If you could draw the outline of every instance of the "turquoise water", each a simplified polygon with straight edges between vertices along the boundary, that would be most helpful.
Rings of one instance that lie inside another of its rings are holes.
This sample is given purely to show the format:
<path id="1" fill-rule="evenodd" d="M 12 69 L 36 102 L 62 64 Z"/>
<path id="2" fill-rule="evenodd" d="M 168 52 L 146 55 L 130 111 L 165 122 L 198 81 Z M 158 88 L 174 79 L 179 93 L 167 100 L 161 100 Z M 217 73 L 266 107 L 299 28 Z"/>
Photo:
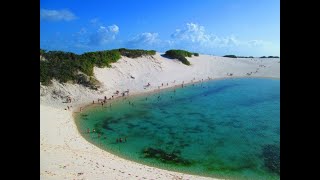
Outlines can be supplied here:
<path id="1" fill-rule="evenodd" d="M 215 80 L 188 86 L 184 88 L 170 89 L 153 94 L 133 97 L 113 102 L 111 108 L 108 104 L 103 107 L 99 106 L 87 108 L 84 112 L 76 114 L 76 123 L 81 134 L 90 142 L 108 151 L 127 159 L 152 166 L 170 170 L 205 176 L 228 178 L 233 179 L 279 179 L 280 169 L 280 80 L 257 78 L 240 78 L 236 79 Z M 95 129 L 96 133 L 86 134 L 86 128 Z M 126 138 L 127 142 L 116 142 L 116 138 Z"/>

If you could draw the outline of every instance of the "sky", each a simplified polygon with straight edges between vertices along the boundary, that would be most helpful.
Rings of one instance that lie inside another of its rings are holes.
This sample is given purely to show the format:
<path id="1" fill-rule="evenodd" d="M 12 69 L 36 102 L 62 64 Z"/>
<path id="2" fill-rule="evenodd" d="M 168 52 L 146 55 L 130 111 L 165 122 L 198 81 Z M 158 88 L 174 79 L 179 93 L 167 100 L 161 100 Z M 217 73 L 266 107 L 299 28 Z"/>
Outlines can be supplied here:
<path id="1" fill-rule="evenodd" d="M 59 50 L 73 52 L 79 54 L 86 52 L 122 48 L 155 50 L 161 52 L 171 49 L 182 49 L 203 54 L 218 55 L 232 54 L 242 56 L 280 56 L 280 0 L 274 0 L 89 0 L 40 0 L 40 48 L 47 50 Z"/>

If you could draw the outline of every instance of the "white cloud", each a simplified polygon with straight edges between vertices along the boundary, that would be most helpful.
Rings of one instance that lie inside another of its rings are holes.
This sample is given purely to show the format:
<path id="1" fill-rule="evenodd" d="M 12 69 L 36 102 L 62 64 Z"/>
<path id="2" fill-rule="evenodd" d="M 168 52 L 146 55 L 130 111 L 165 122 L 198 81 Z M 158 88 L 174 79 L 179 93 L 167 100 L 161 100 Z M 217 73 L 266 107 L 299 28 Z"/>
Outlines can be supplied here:
<path id="1" fill-rule="evenodd" d="M 239 42 L 233 35 L 231 36 L 223 37 L 219 37 L 213 34 L 207 33 L 204 26 L 199 25 L 195 23 L 187 23 L 185 27 L 181 29 L 176 29 L 176 30 L 171 36 L 175 41 L 173 42 L 178 43 L 192 44 L 193 47 L 197 45 L 203 47 L 218 47 L 235 46 L 239 44 Z"/>
<path id="2" fill-rule="evenodd" d="M 108 27 L 109 31 L 114 33 L 118 33 L 119 31 L 119 27 L 116 25 L 112 25 Z"/>
<path id="3" fill-rule="evenodd" d="M 172 45 L 177 47 L 184 48 L 188 48 L 195 49 L 200 48 L 204 49 L 221 48 L 234 48 L 238 47 L 247 48 L 256 48 L 270 45 L 270 43 L 260 40 L 251 40 L 243 41 L 245 40 L 240 40 L 233 35 L 226 36 L 224 37 L 220 37 L 211 33 L 208 33 L 205 28 L 205 27 L 195 23 L 187 23 L 184 27 L 180 29 L 176 29 L 174 33 L 171 34 L 171 38 L 173 39 Z"/>
<path id="4" fill-rule="evenodd" d="M 160 42 L 160 40 L 158 38 L 158 33 L 155 33 L 145 32 L 140 34 L 139 34 L 134 37 L 130 40 L 128 42 L 130 46 L 143 45 L 153 45 Z"/>
<path id="5" fill-rule="evenodd" d="M 40 12 L 40 18 L 41 20 L 54 21 L 69 21 L 73 20 L 77 18 L 73 13 L 68 10 L 57 10 L 41 9 Z"/>
<path id="6" fill-rule="evenodd" d="M 119 27 L 116 25 L 112 25 L 107 27 L 103 26 L 100 26 L 97 31 L 98 32 L 93 33 L 90 37 L 89 44 L 92 45 L 104 45 L 115 39 L 119 31 Z"/>
<path id="7" fill-rule="evenodd" d="M 205 33 L 205 29 L 204 27 L 194 23 L 187 23 L 185 27 L 182 29 L 176 29 L 176 31 L 170 36 L 175 39 L 189 41 L 193 42 L 202 43 L 206 42 L 210 40 L 210 35 L 209 35 Z"/>

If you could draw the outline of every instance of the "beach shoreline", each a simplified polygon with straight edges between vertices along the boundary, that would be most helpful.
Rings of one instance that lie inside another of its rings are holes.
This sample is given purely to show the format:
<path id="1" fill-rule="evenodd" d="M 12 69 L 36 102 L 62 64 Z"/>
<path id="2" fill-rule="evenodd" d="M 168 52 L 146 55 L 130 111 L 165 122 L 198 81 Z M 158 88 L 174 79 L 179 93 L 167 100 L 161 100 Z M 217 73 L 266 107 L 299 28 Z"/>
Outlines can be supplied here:
<path id="1" fill-rule="evenodd" d="M 107 105 L 107 103 L 115 103 L 121 100 L 125 100 L 125 98 L 130 98 L 148 95 L 152 95 L 166 90 L 175 89 L 180 89 L 182 84 L 177 84 L 177 85 L 165 87 L 160 89 L 155 89 L 144 92 L 138 92 L 131 94 L 123 96 L 118 96 L 113 99 L 108 99 L 105 104 Z M 272 77 L 259 77 L 249 76 L 251 77 L 245 76 L 240 76 L 236 77 L 230 77 L 212 78 L 201 81 L 197 80 L 199 81 L 194 82 L 184 83 L 184 87 L 186 87 L 190 85 L 197 84 L 204 82 L 221 80 L 230 79 L 248 78 L 259 79 L 269 79 L 280 80 L 280 78 Z M 94 104 L 92 103 L 85 103 L 76 105 L 74 109 L 73 108 L 72 113 L 78 113 L 82 111 L 76 111 L 81 107 L 83 110 L 89 107 L 98 106 L 102 105 L 100 104 L 102 103 L 95 102 Z"/>
<path id="2" fill-rule="evenodd" d="M 123 97 L 131 97 L 155 93 L 165 90 L 176 88 L 181 88 L 181 84 L 170 84 L 158 90 L 158 85 L 162 83 L 166 83 L 174 81 L 179 82 L 185 81 L 184 85 L 189 86 L 193 78 L 199 79 L 203 78 L 214 77 L 209 80 L 219 80 L 233 78 L 273 78 L 280 79 L 280 65 L 279 60 L 262 60 L 251 61 L 247 59 L 243 60 L 235 60 L 228 58 L 223 58 L 203 55 L 189 59 L 193 65 L 189 67 L 178 62 L 162 58 L 157 55 L 154 61 L 147 58 L 142 58 L 135 60 L 127 58 L 121 58 L 120 62 L 114 63 L 113 68 L 107 69 L 102 69 L 96 68 L 95 74 L 98 78 L 105 86 L 106 90 L 101 93 L 90 91 L 76 85 L 60 85 L 56 83 L 53 87 L 46 88 L 47 94 L 41 97 L 40 106 L 40 166 L 40 178 L 45 179 L 148 179 L 213 179 L 215 178 L 194 175 L 160 169 L 137 163 L 133 161 L 121 158 L 94 145 L 84 139 L 77 128 L 74 116 L 78 111 L 80 107 L 86 108 L 92 106 L 92 101 L 103 98 L 105 96 L 111 97 L 116 90 L 124 91 L 130 89 L 129 96 Z M 74 98 L 72 102 L 67 104 L 61 103 L 64 98 L 55 98 L 52 94 L 53 90 L 58 90 Z M 253 71 L 259 67 L 260 64 L 271 64 L 256 75 L 246 76 L 245 74 Z M 152 88 L 146 91 L 142 87 L 148 82 L 152 82 Z M 111 100 L 107 100 L 107 103 L 115 103 L 123 98 L 122 97 Z M 133 80 L 127 77 L 129 74 L 125 72 L 133 73 L 137 80 Z M 65 110 L 67 105 L 72 105 L 71 110 Z M 236 75 L 229 77 L 226 73 L 235 73 Z M 199 74 L 199 70 L 206 71 Z M 101 106 L 101 104 L 93 104 L 97 106 Z M 186 70 L 191 73 L 185 74 Z"/>

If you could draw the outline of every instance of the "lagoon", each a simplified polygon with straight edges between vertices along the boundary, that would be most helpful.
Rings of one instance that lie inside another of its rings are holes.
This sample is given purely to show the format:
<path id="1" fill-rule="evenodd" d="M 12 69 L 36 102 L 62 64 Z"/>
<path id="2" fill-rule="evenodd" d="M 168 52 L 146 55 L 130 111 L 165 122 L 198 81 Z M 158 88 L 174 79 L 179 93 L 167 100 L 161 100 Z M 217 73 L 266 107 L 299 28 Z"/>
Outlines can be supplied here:
<path id="1" fill-rule="evenodd" d="M 236 78 L 232 79 L 215 80 L 187 86 L 183 88 L 169 89 L 152 94 L 135 96 L 112 103 L 112 106 L 94 106 L 87 108 L 84 112 L 76 114 L 76 123 L 79 131 L 85 139 L 99 147 L 118 156 L 144 164 L 160 168 L 187 173 L 220 178 L 241 179 L 279 179 L 280 169 L 280 80 L 276 79 L 256 78 Z M 86 134 L 86 128 L 95 129 L 96 133 Z M 126 139 L 126 142 L 115 142 L 118 138 Z"/>

